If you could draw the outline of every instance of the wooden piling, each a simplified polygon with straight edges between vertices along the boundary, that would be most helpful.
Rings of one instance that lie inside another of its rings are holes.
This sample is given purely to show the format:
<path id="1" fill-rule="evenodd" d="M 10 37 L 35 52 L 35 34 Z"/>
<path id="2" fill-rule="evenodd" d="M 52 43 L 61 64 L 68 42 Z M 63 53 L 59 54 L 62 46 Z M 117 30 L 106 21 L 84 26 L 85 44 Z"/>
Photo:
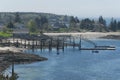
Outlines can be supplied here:
<path id="1" fill-rule="evenodd" d="M 27 45 L 29 50 L 30 46 L 30 41 L 28 39 L 28 44 Z"/>
<path id="2" fill-rule="evenodd" d="M 13 34 L 13 44 L 14 42 L 14 32 Z"/>
<path id="3" fill-rule="evenodd" d="M 73 38 L 73 50 L 75 47 L 75 38 Z"/>
<path id="4" fill-rule="evenodd" d="M 34 38 L 32 41 L 32 50 L 34 53 Z"/>
<path id="5" fill-rule="evenodd" d="M 19 44 L 17 39 L 16 46 L 17 47 L 19 47 Z"/>
<path id="6" fill-rule="evenodd" d="M 26 40 L 25 38 L 24 48 L 26 48 Z"/>
<path id="7" fill-rule="evenodd" d="M 12 80 L 14 80 L 14 59 L 15 61 L 14 56 L 14 51 L 12 54 L 13 59 L 12 57 Z"/>
<path id="8" fill-rule="evenodd" d="M 21 49 L 22 47 L 22 37 L 21 39 Z"/>
<path id="9" fill-rule="evenodd" d="M 38 44 L 36 39 L 36 49 L 38 45 Z"/>
<path id="10" fill-rule="evenodd" d="M 64 53 L 64 37 L 62 43 L 63 41 L 62 45 L 62 49 Z"/>
<path id="11" fill-rule="evenodd" d="M 49 51 L 53 50 L 52 49 L 52 39 L 50 39 L 49 42 Z"/>
<path id="12" fill-rule="evenodd" d="M 57 52 L 58 55 L 59 53 L 59 39 L 58 37 L 56 46 Z"/>
<path id="13" fill-rule="evenodd" d="M 71 42 L 71 35 L 70 37 L 70 44 Z"/>
<path id="14" fill-rule="evenodd" d="M 44 41 L 40 40 L 40 46 L 41 52 L 43 47 L 43 42 Z"/>
<path id="15" fill-rule="evenodd" d="M 53 41 L 52 37 L 51 40 L 50 45 L 51 43 L 50 48 L 51 52 L 52 50 L 52 41 L 53 43 L 52 39 Z"/>
<path id="16" fill-rule="evenodd" d="M 79 46 L 79 50 L 81 50 L 81 34 L 80 37 Z"/>

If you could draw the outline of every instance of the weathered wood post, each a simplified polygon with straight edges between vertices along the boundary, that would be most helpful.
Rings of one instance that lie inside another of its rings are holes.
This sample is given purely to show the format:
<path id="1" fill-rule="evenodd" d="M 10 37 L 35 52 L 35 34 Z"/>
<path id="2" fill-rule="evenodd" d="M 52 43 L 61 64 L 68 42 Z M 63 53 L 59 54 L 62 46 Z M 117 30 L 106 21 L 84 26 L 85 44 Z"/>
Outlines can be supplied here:
<path id="1" fill-rule="evenodd" d="M 45 47 L 45 40 L 43 40 L 43 47 Z"/>
<path id="2" fill-rule="evenodd" d="M 14 42 L 14 32 L 13 34 L 13 44 Z"/>
<path id="3" fill-rule="evenodd" d="M 35 45 L 36 49 L 38 45 L 37 39 L 36 41 L 36 47 Z"/>
<path id="4" fill-rule="evenodd" d="M 79 50 L 81 50 L 81 34 L 80 37 L 79 46 Z"/>
<path id="5" fill-rule="evenodd" d="M 51 37 L 50 45 L 51 43 L 50 48 L 51 52 L 52 50 L 52 46 L 53 42 L 52 44 L 53 40 Z"/>
<path id="6" fill-rule="evenodd" d="M 41 40 L 39 38 L 39 50 L 41 46 Z"/>
<path id="7" fill-rule="evenodd" d="M 21 39 L 21 45 L 22 43 L 22 37 Z"/>
<path id="8" fill-rule="evenodd" d="M 49 42 L 49 52 L 51 52 L 52 48 L 52 39 L 50 39 Z"/>
<path id="9" fill-rule="evenodd" d="M 73 50 L 75 47 L 75 38 L 73 36 Z"/>
<path id="10" fill-rule="evenodd" d="M 27 46 L 29 50 L 30 47 L 30 41 L 28 39 L 28 43 Z"/>
<path id="11" fill-rule="evenodd" d="M 17 47 L 19 47 L 19 44 L 17 39 L 16 46 Z"/>
<path id="12" fill-rule="evenodd" d="M 70 36 L 70 44 L 71 42 L 71 34 Z"/>
<path id="13" fill-rule="evenodd" d="M 14 59 L 15 61 L 14 56 L 14 52 L 9 51 L 12 53 L 12 80 L 14 80 L 15 75 L 14 74 Z"/>
<path id="14" fill-rule="evenodd" d="M 21 39 L 21 48 L 22 46 L 22 37 Z"/>
<path id="15" fill-rule="evenodd" d="M 64 51 L 64 37 L 63 40 L 62 47 L 63 53 Z"/>
<path id="16" fill-rule="evenodd" d="M 34 38 L 32 41 L 32 50 L 34 53 Z"/>
<path id="17" fill-rule="evenodd" d="M 57 40 L 56 50 L 57 48 L 57 55 L 59 55 L 59 37 Z"/>
<path id="18" fill-rule="evenodd" d="M 0 44 L 2 44 L 2 39 L 0 39 Z"/>
<path id="19" fill-rule="evenodd" d="M 26 40 L 25 38 L 24 48 L 26 48 Z"/>
<path id="20" fill-rule="evenodd" d="M 40 41 L 40 46 L 42 52 L 43 43 L 42 38 Z"/>
<path id="21" fill-rule="evenodd" d="M 64 44 L 66 47 L 67 49 L 68 40 L 67 42 L 68 38 L 67 36 L 66 39 L 64 40 L 66 40 Z"/>

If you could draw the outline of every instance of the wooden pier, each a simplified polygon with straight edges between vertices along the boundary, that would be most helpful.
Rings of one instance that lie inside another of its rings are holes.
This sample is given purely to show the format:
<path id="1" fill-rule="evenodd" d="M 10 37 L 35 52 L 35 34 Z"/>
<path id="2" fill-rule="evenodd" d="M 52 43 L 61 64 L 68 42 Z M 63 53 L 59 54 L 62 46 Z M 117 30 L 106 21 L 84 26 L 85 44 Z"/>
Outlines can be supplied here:
<path id="1" fill-rule="evenodd" d="M 64 51 L 65 46 L 67 49 L 67 46 L 69 46 L 73 47 L 73 49 L 76 47 L 78 47 L 79 50 L 114 50 L 116 49 L 115 46 L 108 46 L 110 45 L 106 46 L 100 46 L 98 45 L 94 42 L 88 39 L 82 38 L 80 35 L 79 38 L 77 38 L 77 40 L 79 39 L 79 42 L 76 42 L 75 38 L 76 39 L 76 38 L 72 37 L 74 38 L 69 37 L 71 38 L 66 37 L 68 38 L 64 37 L 50 37 L 46 36 L 48 37 L 43 37 L 39 36 L 35 37 L 31 36 L 33 37 L 21 38 L 6 39 L 2 39 L 0 42 L 0 45 L 3 46 L 13 46 L 22 48 L 33 49 L 33 50 L 36 49 L 40 49 L 41 51 L 45 48 L 49 49 L 49 51 L 52 51 L 52 48 L 56 48 L 57 51 L 61 50 Z M 92 43 L 90 44 L 94 46 L 95 47 L 86 48 L 82 47 L 82 42 L 83 40 L 89 43 Z"/>

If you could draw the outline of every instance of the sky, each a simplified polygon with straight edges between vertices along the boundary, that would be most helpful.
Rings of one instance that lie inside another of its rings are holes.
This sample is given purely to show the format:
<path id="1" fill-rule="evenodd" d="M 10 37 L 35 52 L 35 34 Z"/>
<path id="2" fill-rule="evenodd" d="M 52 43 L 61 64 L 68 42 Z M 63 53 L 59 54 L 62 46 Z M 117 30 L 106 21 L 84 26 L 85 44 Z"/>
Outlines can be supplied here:
<path id="1" fill-rule="evenodd" d="M 0 0 L 0 12 L 38 12 L 51 13 L 63 15 L 69 15 L 81 17 L 97 17 L 101 16 L 106 17 L 120 17 L 120 0 Z"/>

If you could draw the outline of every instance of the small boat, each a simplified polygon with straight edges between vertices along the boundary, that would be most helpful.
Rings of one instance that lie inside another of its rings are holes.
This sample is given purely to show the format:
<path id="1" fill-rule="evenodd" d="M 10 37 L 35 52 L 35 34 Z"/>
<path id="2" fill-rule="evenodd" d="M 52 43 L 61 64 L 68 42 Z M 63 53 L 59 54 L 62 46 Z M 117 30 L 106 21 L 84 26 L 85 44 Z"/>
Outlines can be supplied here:
<path id="1" fill-rule="evenodd" d="M 98 53 L 100 52 L 96 50 L 92 50 L 92 53 Z"/>

